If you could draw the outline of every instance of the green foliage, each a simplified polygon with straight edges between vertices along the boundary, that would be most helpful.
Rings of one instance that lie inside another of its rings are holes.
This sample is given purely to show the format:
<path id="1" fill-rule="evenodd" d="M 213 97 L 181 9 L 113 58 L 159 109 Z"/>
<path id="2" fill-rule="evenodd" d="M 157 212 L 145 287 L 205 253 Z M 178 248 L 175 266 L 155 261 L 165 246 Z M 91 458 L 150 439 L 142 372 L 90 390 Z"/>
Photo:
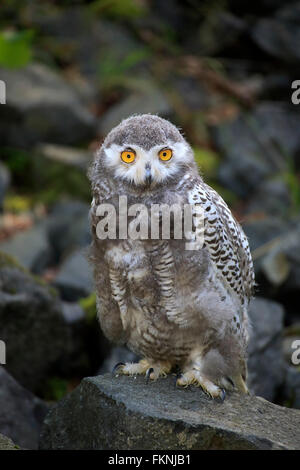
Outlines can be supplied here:
<path id="1" fill-rule="evenodd" d="M 296 171 L 294 162 L 292 158 L 288 158 L 287 161 L 287 169 L 284 174 L 284 180 L 288 186 L 292 203 L 292 210 L 296 211 L 297 213 L 300 209 L 300 176 Z"/>
<path id="2" fill-rule="evenodd" d="M 214 181 L 213 182 L 209 182 L 210 186 L 217 192 L 219 193 L 229 207 L 231 207 L 235 205 L 238 201 L 238 196 L 232 191 L 222 186 Z"/>
<path id="3" fill-rule="evenodd" d="M 108 18 L 119 19 L 131 19 L 138 18 L 145 15 L 147 10 L 145 5 L 141 1 L 137 0 L 96 0 L 90 4 L 90 8 L 94 13 L 99 14 Z"/>
<path id="4" fill-rule="evenodd" d="M 92 293 L 90 296 L 83 298 L 79 300 L 79 303 L 85 312 L 86 316 L 87 323 L 92 323 L 96 317 L 97 313 L 96 308 L 96 294 Z"/>
<path id="5" fill-rule="evenodd" d="M 237 201 L 237 196 L 230 190 L 225 188 L 216 182 L 217 178 L 217 171 L 220 163 L 220 159 L 219 155 L 215 152 L 211 150 L 204 148 L 194 147 L 193 149 L 195 157 L 196 162 L 200 169 L 200 173 L 204 175 L 205 180 L 211 187 L 217 191 L 229 206 L 233 206 Z"/>
<path id="6" fill-rule="evenodd" d="M 4 210 L 10 212 L 16 213 L 20 213 L 25 212 L 31 209 L 32 205 L 32 202 L 29 196 L 23 196 L 15 194 L 11 194 L 11 195 L 6 196 L 4 202 Z"/>
<path id="7" fill-rule="evenodd" d="M 83 200 L 90 201 L 90 186 L 87 178 L 84 172 L 78 168 L 56 162 L 46 161 L 43 157 L 39 158 L 36 154 L 33 167 L 34 187 L 35 191 L 34 198 L 46 204 L 52 204 L 63 196 L 69 196 L 78 198 Z"/>
<path id="8" fill-rule="evenodd" d="M 219 155 L 211 150 L 203 148 L 195 147 L 193 149 L 195 157 L 196 162 L 199 167 L 200 171 L 208 178 L 215 177 L 220 161 Z"/>
<path id="9" fill-rule="evenodd" d="M 220 27 L 220 16 L 226 12 L 227 0 L 202 0 L 202 2 L 198 2 L 198 14 L 200 14 L 202 18 L 201 26 L 199 29 L 199 44 L 201 44 L 201 51 L 205 54 L 209 54 L 213 53 L 218 45 L 218 31 Z"/>
<path id="10" fill-rule="evenodd" d="M 44 387 L 43 396 L 45 400 L 56 401 L 60 400 L 67 392 L 68 382 L 65 380 L 58 377 L 50 377 L 46 382 Z"/>
<path id="11" fill-rule="evenodd" d="M 54 297 L 58 297 L 58 293 L 56 289 L 48 284 L 47 282 L 38 276 L 31 273 L 28 269 L 23 266 L 12 256 L 2 251 L 0 251 L 0 269 L 7 267 L 10 267 L 15 268 L 21 271 L 25 274 L 26 274 L 30 277 L 37 283 L 41 286 L 42 286 L 48 289 L 49 293 Z M 9 289 L 11 294 L 15 294 L 17 292 L 13 289 Z"/>
<path id="12" fill-rule="evenodd" d="M 131 73 L 133 68 L 141 63 L 149 57 L 149 51 L 147 48 L 141 47 L 130 52 L 129 54 L 122 58 L 118 57 L 113 51 L 109 51 L 101 57 L 98 72 L 102 88 L 106 90 L 119 86 L 126 86 L 132 77 Z M 136 78 L 134 73 L 133 79 Z"/>
<path id="13" fill-rule="evenodd" d="M 15 68 L 22 67 L 26 65 L 31 61 L 32 57 L 32 44 L 33 34 L 34 34 L 32 30 L 27 30 L 23 31 L 4 31 L 0 33 L 0 65 L 9 68 Z"/>
<path id="14" fill-rule="evenodd" d="M 89 182 L 84 172 L 79 168 L 58 162 L 52 161 L 34 152 L 29 153 L 23 150 L 12 148 L 3 148 L 1 151 L 1 156 L 7 166 L 12 173 L 13 181 L 13 185 L 17 186 L 20 193 L 25 197 L 29 194 L 29 199 L 33 206 L 35 202 L 41 202 L 47 204 L 51 204 L 55 202 L 63 196 L 69 196 L 83 199 L 90 202 L 90 187 Z M 22 200 L 8 201 L 8 204 L 15 202 L 22 204 Z"/>
<path id="15" fill-rule="evenodd" d="M 5 164 L 14 175 L 20 176 L 24 175 L 24 173 L 28 171 L 30 167 L 30 162 L 31 158 L 29 153 L 23 150 L 7 147 L 1 149 L 1 156 L 4 161 L 5 159 Z"/>
<path id="16" fill-rule="evenodd" d="M 23 272 L 27 272 L 18 262 L 14 257 L 2 251 L 0 251 L 0 269 L 4 268 L 5 267 L 12 267 L 17 268 L 23 271 Z"/>

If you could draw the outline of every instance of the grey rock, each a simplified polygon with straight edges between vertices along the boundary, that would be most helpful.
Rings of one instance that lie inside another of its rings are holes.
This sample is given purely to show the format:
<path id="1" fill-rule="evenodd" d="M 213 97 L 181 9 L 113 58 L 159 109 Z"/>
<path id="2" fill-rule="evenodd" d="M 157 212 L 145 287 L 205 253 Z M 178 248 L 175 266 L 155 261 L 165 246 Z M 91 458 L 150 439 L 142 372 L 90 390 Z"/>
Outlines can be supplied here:
<path id="1" fill-rule="evenodd" d="M 18 445 L 27 449 L 37 449 L 40 430 L 43 421 L 48 410 L 48 406 L 41 400 L 18 384 L 10 374 L 6 371 L 4 367 L 0 366 L 0 432 L 12 439 Z M 6 441 L 0 437 L 0 449 L 5 445 L 15 447 L 12 443 Z"/>
<path id="2" fill-rule="evenodd" d="M 284 287 L 285 292 L 298 292 L 300 288 L 300 221 L 298 225 L 294 230 L 292 230 L 283 238 L 278 250 L 284 255 L 287 262 L 289 266 L 289 275 L 283 287 Z"/>
<path id="3" fill-rule="evenodd" d="M 58 202 L 52 209 L 47 221 L 47 236 L 55 257 L 55 261 L 59 262 L 61 258 L 69 254 L 76 249 L 89 245 L 91 237 L 88 218 L 89 216 L 89 205 L 79 201 L 66 201 L 64 202 Z"/>
<path id="4" fill-rule="evenodd" d="M 247 235 L 254 263 L 255 272 L 257 277 L 261 271 L 262 263 L 263 258 L 270 250 L 277 240 L 286 233 L 287 227 L 286 223 L 283 223 L 279 217 L 272 216 L 268 217 L 265 217 L 243 224 L 243 229 Z"/>
<path id="5" fill-rule="evenodd" d="M 14 444 L 12 440 L 2 434 L 0 434 L 0 451 L 5 450 L 18 450 L 18 446 Z"/>
<path id="6" fill-rule="evenodd" d="M 64 355 L 67 349 L 69 338 L 69 330 L 62 315 L 61 304 L 56 292 L 44 283 L 19 266 L 5 254 L 0 252 L 0 338 L 6 343 L 6 369 L 24 386 L 34 392 L 40 391 L 44 380 Z"/>
<path id="7" fill-rule="evenodd" d="M 261 85 L 260 89 L 257 92 L 256 96 L 262 100 L 273 101 L 279 101 L 288 103 L 291 98 L 291 79 L 287 71 L 283 71 L 276 73 L 272 73 L 260 75 Z"/>
<path id="8" fill-rule="evenodd" d="M 252 36 L 254 40 L 262 49 L 273 56 L 274 56 L 288 62 L 294 63 L 300 59 L 300 54 L 298 45 L 300 40 L 300 3 L 297 2 L 278 10 L 274 16 L 270 18 L 264 18 L 259 20 L 253 29 Z"/>
<path id="9" fill-rule="evenodd" d="M 266 178 L 287 170 L 287 164 L 286 155 L 295 156 L 300 147 L 300 137 L 297 131 L 299 120 L 298 112 L 291 106 L 265 102 L 258 105 L 253 111 L 241 114 L 234 120 L 212 130 L 213 138 L 218 149 L 225 159 L 219 170 L 219 179 L 222 184 L 244 198 L 251 196 Z"/>
<path id="10" fill-rule="evenodd" d="M 266 255 L 262 260 L 261 267 L 262 267 L 262 271 L 270 283 L 274 286 L 279 286 L 284 283 L 284 282 L 288 277 L 290 273 L 290 266 L 287 260 L 285 255 L 279 250 L 271 250 L 271 252 Z"/>
<path id="11" fill-rule="evenodd" d="M 172 85 L 177 94 L 181 99 L 184 104 L 191 110 L 207 110 L 208 107 L 216 104 L 216 98 L 213 93 L 212 94 L 206 86 L 192 77 L 184 77 L 181 76 L 177 77 L 170 77 Z"/>
<path id="12" fill-rule="evenodd" d="M 0 130 L 1 141 L 4 145 L 23 146 L 28 147 L 41 141 L 68 145 L 82 142 L 94 136 L 96 122 L 95 118 L 83 104 L 75 89 L 57 73 L 45 65 L 39 64 L 32 64 L 21 69 L 1 69 L 0 73 L 7 86 L 7 100 L 5 116 L 0 116 L 1 123 Z"/>
<path id="13" fill-rule="evenodd" d="M 283 393 L 283 402 L 288 406 L 296 409 L 300 409 L 300 372 L 297 368 L 293 367 L 288 367 L 284 386 Z"/>
<path id="14" fill-rule="evenodd" d="M 292 361 L 294 357 L 295 352 L 296 354 L 296 358 L 300 359 L 300 324 L 295 323 L 295 324 L 290 327 L 295 329 L 294 333 L 288 335 L 284 337 L 283 342 L 283 355 L 286 362 L 289 366 L 294 366 L 295 369 L 296 365 L 295 363 L 294 365 Z M 297 331 L 298 329 L 298 333 L 297 335 Z M 298 347 L 294 347 L 297 346 L 298 344 Z"/>
<path id="15" fill-rule="evenodd" d="M 66 352 L 57 365 L 56 369 L 59 375 L 65 378 L 71 378 L 85 376 L 94 373 L 93 367 L 94 363 L 100 362 L 101 356 L 95 344 L 91 343 L 91 335 L 99 333 L 100 330 L 92 331 L 90 326 L 86 320 L 86 314 L 80 305 L 74 302 L 62 302 L 62 314 L 66 324 L 67 324 L 70 332 L 70 338 L 66 345 Z M 101 340 L 98 336 L 98 340 L 101 345 Z"/>
<path id="16" fill-rule="evenodd" d="M 99 87 L 99 74 L 101 81 L 101 75 L 99 69 L 102 63 L 106 58 L 116 61 L 117 64 L 130 54 L 132 51 L 136 51 L 139 45 L 126 27 L 117 22 L 111 22 L 97 17 L 89 12 L 83 7 L 74 5 L 61 9 L 56 9 L 47 5 L 43 5 L 39 10 L 33 8 L 31 12 L 32 24 L 35 24 L 43 33 L 44 37 L 49 38 L 52 44 L 57 44 L 56 53 L 65 61 L 72 63 L 76 63 L 82 76 L 86 78 L 89 84 L 92 84 L 94 92 L 90 93 L 92 100 L 95 96 Z"/>
<path id="17" fill-rule="evenodd" d="M 285 223 L 278 217 L 278 222 L 282 227 L 281 232 L 274 231 L 273 236 L 270 232 L 270 238 L 252 251 L 255 262 L 256 272 L 261 271 L 267 284 L 265 287 L 280 287 L 282 293 L 294 293 L 298 291 L 300 287 L 300 227 L 299 218 L 290 219 Z M 245 226 L 247 234 L 249 231 L 249 226 Z M 255 223 L 255 229 L 259 226 Z M 250 238 L 250 247 L 251 245 L 251 236 Z"/>
<path id="18" fill-rule="evenodd" d="M 51 144 L 47 144 L 43 143 L 36 146 L 35 150 L 37 154 L 41 157 L 61 163 L 77 167 L 85 171 L 89 165 L 92 161 L 93 157 L 93 153 L 85 150 L 73 147 Z"/>
<path id="19" fill-rule="evenodd" d="M 285 366 L 282 353 L 282 337 L 284 310 L 282 306 L 276 302 L 261 298 L 257 298 L 251 301 L 249 311 L 249 315 L 252 326 L 252 331 L 248 351 L 249 355 L 248 364 L 248 386 L 253 393 L 271 401 L 274 400 L 278 390 L 283 383 L 285 372 Z"/>
<path id="20" fill-rule="evenodd" d="M 291 198 L 290 191 L 283 179 L 275 178 L 265 180 L 260 184 L 248 203 L 246 211 L 248 214 L 255 213 L 263 213 L 269 216 L 276 216 L 283 217 L 291 207 L 292 203 Z"/>
<path id="21" fill-rule="evenodd" d="M 229 394 L 223 403 L 207 398 L 199 388 L 178 389 L 174 388 L 174 378 L 170 377 L 148 384 L 143 377 L 114 377 L 107 375 L 84 379 L 76 389 L 51 409 L 44 422 L 40 442 L 40 449 L 103 449 L 136 450 L 149 449 L 154 450 L 233 449 L 297 449 L 300 445 L 299 427 L 300 423 L 300 412 L 277 406 L 262 399 L 251 396 L 241 396 L 235 393 Z"/>
<path id="22" fill-rule="evenodd" d="M 211 14 L 206 14 L 205 19 L 200 25 L 195 33 L 189 36 L 189 40 L 187 44 L 192 53 L 207 56 L 220 54 L 227 46 L 232 48 L 241 40 L 241 36 L 247 28 L 247 24 L 240 18 L 227 11 L 222 11 L 222 7 L 218 12 L 218 8 Z"/>
<path id="23" fill-rule="evenodd" d="M 85 313 L 81 306 L 78 304 L 74 302 L 62 302 L 62 314 L 64 319 L 67 324 L 72 325 L 76 324 L 83 321 L 85 318 Z"/>
<path id="24" fill-rule="evenodd" d="M 283 224 L 282 220 L 277 217 L 272 216 L 268 217 L 259 218 L 250 222 L 243 223 L 243 228 L 248 238 L 250 246 L 251 252 L 253 252 L 259 248 L 275 239 L 280 237 L 286 233 L 287 228 L 286 224 Z"/>
<path id="25" fill-rule="evenodd" d="M 86 297 L 93 292 L 93 283 L 91 269 L 86 256 L 83 250 L 77 250 L 69 255 L 62 264 L 54 283 L 55 287 L 59 290 L 64 300 L 69 301 L 75 301 L 83 297 Z"/>
<path id="26" fill-rule="evenodd" d="M 4 199 L 8 188 L 10 183 L 10 173 L 6 166 L 2 163 L 0 161 L 0 210 L 2 210 L 3 206 Z"/>
<path id="27" fill-rule="evenodd" d="M 122 120 L 134 114 L 140 114 L 147 113 L 158 114 L 162 117 L 169 118 L 173 110 L 162 92 L 150 83 L 146 82 L 143 88 L 132 93 L 122 101 L 111 107 L 100 119 L 99 130 L 102 135 L 105 135 Z"/>
<path id="28" fill-rule="evenodd" d="M 41 273 L 46 268 L 50 265 L 53 259 L 53 253 L 47 238 L 47 235 L 44 222 L 40 222 L 29 229 L 18 233 L 4 242 L 0 243 L 0 250 L 16 258 L 19 262 L 22 265 L 29 270 L 37 274 Z"/>

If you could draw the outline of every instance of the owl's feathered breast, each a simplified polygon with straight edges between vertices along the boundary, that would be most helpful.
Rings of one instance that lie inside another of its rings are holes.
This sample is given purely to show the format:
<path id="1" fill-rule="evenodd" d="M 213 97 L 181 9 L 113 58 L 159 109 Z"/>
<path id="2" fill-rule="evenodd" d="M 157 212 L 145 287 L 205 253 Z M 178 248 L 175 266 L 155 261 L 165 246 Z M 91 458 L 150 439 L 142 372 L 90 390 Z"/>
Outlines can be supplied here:
<path id="1" fill-rule="evenodd" d="M 239 299 L 241 305 L 247 305 L 254 283 L 253 267 L 247 239 L 225 203 L 217 193 L 203 182 L 201 178 L 194 175 L 187 175 L 174 190 L 162 189 L 162 194 L 154 198 L 155 203 L 159 200 L 184 204 L 186 203 L 200 205 L 204 213 L 204 244 L 200 254 L 184 251 L 184 240 L 176 242 L 172 241 L 101 241 L 103 255 L 108 267 L 112 298 L 117 305 L 125 328 L 129 320 L 128 311 L 133 308 L 155 323 L 158 318 L 166 317 L 169 322 L 182 326 L 192 325 L 200 312 L 195 305 L 198 293 L 210 287 L 204 284 L 207 275 L 206 266 L 210 265 L 229 291 Z M 95 215 L 96 203 L 116 200 L 107 181 L 103 181 L 97 189 L 91 212 L 95 225 L 98 221 Z M 148 196 L 147 205 L 152 201 Z M 195 298 L 194 307 L 191 303 Z M 190 280 L 188 287 L 186 279 Z M 143 198 L 138 201 L 143 203 Z"/>

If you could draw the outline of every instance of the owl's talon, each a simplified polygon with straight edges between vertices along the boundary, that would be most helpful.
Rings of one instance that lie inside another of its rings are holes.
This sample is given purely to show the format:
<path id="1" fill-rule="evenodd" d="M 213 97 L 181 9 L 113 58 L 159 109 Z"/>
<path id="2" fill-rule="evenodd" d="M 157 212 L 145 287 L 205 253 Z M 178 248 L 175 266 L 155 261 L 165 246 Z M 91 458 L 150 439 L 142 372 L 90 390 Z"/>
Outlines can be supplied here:
<path id="1" fill-rule="evenodd" d="M 225 389 L 221 389 L 221 391 L 220 398 L 223 403 L 224 401 L 226 396 L 226 392 Z"/>
<path id="2" fill-rule="evenodd" d="M 178 381 L 181 377 L 182 375 L 181 373 L 177 373 L 176 372 L 175 377 L 174 387 L 177 388 L 179 384 L 178 385 Z"/>
<path id="3" fill-rule="evenodd" d="M 226 395 L 225 390 L 220 388 L 210 380 L 200 373 L 200 371 L 195 368 L 190 370 L 185 371 L 177 380 L 177 385 L 185 387 L 192 385 L 196 386 L 201 388 L 205 394 L 211 398 L 221 398 L 222 402 L 224 400 Z"/>
<path id="4" fill-rule="evenodd" d="M 186 383 L 185 381 L 184 374 L 181 373 L 176 376 L 176 387 L 183 388 L 187 388 L 190 384 L 191 383 Z"/>
<path id="5" fill-rule="evenodd" d="M 145 376 L 146 374 L 146 382 L 148 385 L 150 378 L 151 380 L 151 374 L 154 373 L 154 370 L 151 366 L 149 369 L 148 367 L 148 371 L 147 369 Z"/>
<path id="6" fill-rule="evenodd" d="M 230 384 L 234 390 L 235 386 L 235 385 L 233 381 L 230 377 L 227 376 L 226 379 Z"/>
<path id="7" fill-rule="evenodd" d="M 125 366 L 125 363 L 121 362 L 117 363 L 113 368 L 112 372 L 113 376 L 120 368 Z"/>

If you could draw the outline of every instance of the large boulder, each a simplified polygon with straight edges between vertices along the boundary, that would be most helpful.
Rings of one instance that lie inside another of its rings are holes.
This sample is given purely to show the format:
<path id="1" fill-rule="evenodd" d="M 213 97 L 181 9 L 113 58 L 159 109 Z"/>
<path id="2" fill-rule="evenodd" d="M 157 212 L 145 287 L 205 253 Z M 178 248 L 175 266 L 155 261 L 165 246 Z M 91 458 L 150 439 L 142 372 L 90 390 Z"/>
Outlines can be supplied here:
<path id="1" fill-rule="evenodd" d="M 241 113 L 238 117 L 215 128 L 212 128 L 213 138 L 218 149 L 225 159 L 219 169 L 219 179 L 222 184 L 244 198 L 251 196 L 256 189 L 262 184 L 264 179 L 288 170 L 286 154 L 293 158 L 300 149 L 300 140 L 298 131 L 299 123 L 299 113 L 295 106 L 263 102 L 249 112 Z M 264 210 L 264 201 L 262 200 L 261 210 Z"/>
<path id="2" fill-rule="evenodd" d="M 47 224 L 47 233 L 49 242 L 54 253 L 55 259 L 56 262 L 60 262 L 62 258 L 70 254 L 73 250 L 85 247 L 89 245 L 91 240 L 89 220 L 88 221 L 90 205 L 79 201 L 73 200 L 71 201 L 61 201 L 56 203 L 48 217 Z"/>
<path id="3" fill-rule="evenodd" d="M 82 5 L 77 5 L 61 8 L 45 3 L 38 8 L 31 8 L 30 15 L 32 25 L 39 30 L 52 48 L 53 52 L 57 58 L 65 63 L 75 64 L 81 75 L 80 89 L 82 93 L 82 76 L 87 80 L 89 91 L 84 93 L 89 102 L 94 102 L 99 90 L 99 84 L 105 72 L 114 71 L 122 73 L 123 69 L 120 63 L 125 62 L 126 69 L 126 58 L 132 54 L 135 55 L 140 45 L 126 26 L 115 21 L 104 20 L 103 16 L 91 14 L 91 10 Z"/>
<path id="4" fill-rule="evenodd" d="M 41 222 L 27 230 L 19 232 L 12 237 L 0 243 L 0 250 L 16 258 L 21 265 L 34 273 L 39 274 L 53 262 L 53 252 L 48 240 L 45 222 Z"/>
<path id="5" fill-rule="evenodd" d="M 69 145 L 85 141 L 95 135 L 95 126 L 96 120 L 93 114 L 84 106 L 76 89 L 62 77 L 52 69 L 42 64 L 32 64 L 17 70 L 9 69 L 0 69 L 0 78 L 5 81 L 7 89 L 7 104 L 0 109 L 0 135 L 1 141 L 4 145 L 29 147 L 33 144 L 43 141 Z M 5 112 L 1 110 L 5 107 Z"/>
<path id="6" fill-rule="evenodd" d="M 138 88 L 122 101 L 112 106 L 101 118 L 99 128 L 101 135 L 105 135 L 122 120 L 134 114 L 143 114 L 145 113 L 158 114 L 162 117 L 169 118 L 172 113 L 172 109 L 166 97 L 161 90 L 155 87 L 149 80 L 146 80 L 142 87 Z"/>
<path id="7" fill-rule="evenodd" d="M 281 296 L 297 295 L 300 287 L 300 257 L 299 253 L 300 245 L 300 221 L 299 216 L 285 221 L 279 218 L 266 218 L 248 223 L 244 227 L 245 231 L 248 236 L 251 250 L 253 255 L 256 274 L 259 274 L 260 288 L 263 286 L 264 293 L 271 296 L 274 295 L 274 289 L 280 289 Z M 288 302 L 290 308 L 292 302 Z M 297 307 L 295 304 L 295 309 L 297 312 Z"/>
<path id="8" fill-rule="evenodd" d="M 56 291 L 48 286 L 38 278 L 34 277 L 7 255 L 0 252 L 0 339 L 6 343 L 6 368 L 22 385 L 33 391 L 40 389 L 43 380 L 65 353 L 69 339 L 69 329 L 63 317 L 61 304 Z"/>
<path id="9" fill-rule="evenodd" d="M 79 249 L 70 254 L 64 261 L 61 266 L 54 283 L 55 287 L 59 290 L 63 299 L 67 301 L 75 301 L 83 297 L 89 296 L 94 291 L 91 268 L 88 262 L 86 254 L 86 250 L 81 250 Z"/>
<path id="10" fill-rule="evenodd" d="M 300 57 L 299 49 L 297 46 L 300 40 L 300 2 L 293 3 L 289 5 L 286 5 L 277 11 L 274 16 L 260 19 L 254 26 L 252 34 L 254 41 L 266 52 L 275 57 L 287 62 L 294 64 L 299 61 Z"/>
<path id="11" fill-rule="evenodd" d="M 88 375 L 93 374 L 107 353 L 107 349 L 103 344 L 105 340 L 102 335 L 98 324 L 91 323 L 85 311 L 78 303 L 68 302 L 62 302 L 62 313 L 65 321 L 70 331 L 70 340 L 68 341 L 66 354 L 61 359 L 57 365 L 56 369 L 59 376 L 66 378 L 74 379 L 74 377 L 82 377 Z"/>
<path id="12" fill-rule="evenodd" d="M 246 209 L 248 214 L 261 214 L 263 213 L 272 216 L 284 217 L 289 209 L 290 210 L 292 206 L 292 202 L 291 191 L 281 174 L 279 177 L 268 179 L 261 182 L 256 191 L 251 198 Z"/>
<path id="13" fill-rule="evenodd" d="M 295 229 L 296 222 L 291 218 L 289 221 L 273 216 L 263 217 L 254 218 L 243 224 L 243 228 L 248 238 L 249 243 L 254 263 L 256 278 L 261 274 L 266 257 L 279 245 L 280 240 L 284 239 L 286 234 Z M 273 276 L 281 274 L 277 265 L 277 269 L 273 271 Z M 264 290 L 264 294 L 266 294 L 267 290 Z M 262 284 L 260 283 L 260 289 Z"/>
<path id="14" fill-rule="evenodd" d="M 252 326 L 252 330 L 250 338 L 249 349 L 248 369 L 249 373 L 248 382 L 248 386 L 252 392 L 267 399 L 272 401 L 275 397 L 278 390 L 284 381 L 285 371 L 285 365 L 282 350 L 282 338 L 284 311 L 283 307 L 279 303 L 262 298 L 255 298 L 250 304 L 249 315 Z"/>
<path id="15" fill-rule="evenodd" d="M 8 188 L 9 187 L 11 176 L 10 178 L 10 173 L 6 166 L 0 162 L 0 211 L 2 210 L 3 206 L 4 199 Z"/>
<path id="16" fill-rule="evenodd" d="M 170 377 L 147 384 L 145 377 L 113 377 L 108 374 L 103 376 L 85 378 L 75 390 L 51 409 L 44 422 L 40 442 L 40 449 L 131 449 L 171 450 L 216 449 L 298 449 L 300 445 L 299 427 L 300 423 L 300 411 L 279 407 L 260 398 L 233 393 L 228 395 L 224 402 L 207 398 L 199 388 L 177 389 L 174 385 L 174 378 Z"/>
<path id="17" fill-rule="evenodd" d="M 295 367 L 288 367 L 287 369 L 285 382 L 284 386 L 282 390 L 282 400 L 285 405 L 293 408 L 300 409 L 300 370 Z M 298 336 L 298 340 L 300 339 Z"/>
<path id="18" fill-rule="evenodd" d="M 93 154 L 91 151 L 80 148 L 68 146 L 64 146 L 55 144 L 40 143 L 35 148 L 36 158 L 42 157 L 45 159 L 45 163 L 54 162 L 71 167 L 75 167 L 85 172 L 91 163 L 93 159 Z"/>
<path id="19" fill-rule="evenodd" d="M 41 400 L 17 383 L 11 375 L 1 365 L 0 370 L 0 432 L 12 439 L 19 446 L 29 449 L 36 449 L 38 446 L 38 439 L 42 423 L 48 410 L 48 406 Z M 0 438 L 0 450 L 3 444 Z"/>

